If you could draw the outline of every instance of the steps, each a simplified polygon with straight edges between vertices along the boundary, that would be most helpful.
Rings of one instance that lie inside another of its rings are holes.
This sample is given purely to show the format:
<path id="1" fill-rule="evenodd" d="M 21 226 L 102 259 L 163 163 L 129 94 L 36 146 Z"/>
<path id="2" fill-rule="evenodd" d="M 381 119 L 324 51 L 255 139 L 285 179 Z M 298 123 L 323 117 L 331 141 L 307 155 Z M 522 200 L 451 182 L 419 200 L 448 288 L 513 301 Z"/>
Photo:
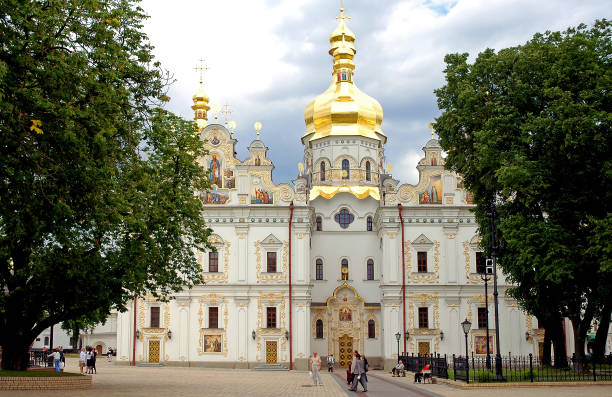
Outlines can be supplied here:
<path id="1" fill-rule="evenodd" d="M 289 369 L 283 365 L 279 364 L 260 364 L 255 367 L 254 370 L 263 371 L 288 371 Z"/>

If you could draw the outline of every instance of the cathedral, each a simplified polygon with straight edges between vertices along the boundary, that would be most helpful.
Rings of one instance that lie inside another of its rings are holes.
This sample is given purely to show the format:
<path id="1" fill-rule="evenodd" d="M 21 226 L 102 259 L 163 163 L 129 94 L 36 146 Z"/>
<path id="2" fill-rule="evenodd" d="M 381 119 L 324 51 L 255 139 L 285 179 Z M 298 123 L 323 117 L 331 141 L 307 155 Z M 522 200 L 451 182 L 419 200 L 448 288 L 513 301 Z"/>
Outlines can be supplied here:
<path id="1" fill-rule="evenodd" d="M 329 88 L 306 105 L 304 112 L 305 129 L 300 137 L 304 159 L 298 164 L 299 174 L 293 183 L 273 183 L 273 166 L 267 145 L 259 137 L 250 143 L 246 160 L 237 159 L 232 125 L 209 121 L 210 102 L 202 83 L 194 96 L 192 109 L 208 154 L 200 160 L 212 183 L 211 190 L 198 193 L 206 207 L 203 216 L 213 231 L 209 241 L 217 249 L 197 254 L 205 283 L 172 296 L 169 302 L 160 302 L 151 297 L 139 298 L 116 316 L 117 363 L 246 368 L 276 364 L 295 369 L 306 369 L 308 357 L 315 351 L 322 356 L 332 353 L 338 365 L 346 367 L 354 350 L 366 355 L 371 367 L 388 369 L 396 362 L 398 354 L 465 354 L 465 340 L 461 324 L 466 318 L 472 325 L 468 337 L 468 350 L 477 357 L 486 355 L 486 330 L 488 326 L 491 352 L 495 353 L 492 279 L 489 283 L 488 319 L 483 281 L 479 272 L 485 264 L 469 191 L 465 190 L 461 176 L 445 169 L 441 146 L 434 137 L 423 146 L 423 158 L 418 162 L 419 182 L 413 186 L 394 179 L 384 153 L 387 138 L 382 128 L 383 110 L 379 103 L 355 86 L 355 35 L 348 27 L 342 9 L 338 24 L 329 37 L 333 66 Z M 526 315 L 505 292 L 508 286 L 499 274 L 499 329 L 502 354 L 539 354 L 544 334 L 533 317 Z"/>

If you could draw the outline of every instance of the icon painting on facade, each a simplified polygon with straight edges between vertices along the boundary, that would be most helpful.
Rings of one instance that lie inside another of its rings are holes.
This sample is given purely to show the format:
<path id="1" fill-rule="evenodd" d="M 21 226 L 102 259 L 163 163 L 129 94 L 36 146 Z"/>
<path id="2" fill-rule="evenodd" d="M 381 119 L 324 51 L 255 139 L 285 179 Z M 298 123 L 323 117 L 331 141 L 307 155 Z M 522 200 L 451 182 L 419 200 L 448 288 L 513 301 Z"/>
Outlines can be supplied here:
<path id="1" fill-rule="evenodd" d="M 339 310 L 339 320 L 342 321 L 352 321 L 352 314 L 351 309 L 347 307 L 344 307 Z"/>
<path id="2" fill-rule="evenodd" d="M 216 353 L 221 352 L 222 344 L 222 335 L 205 335 L 204 338 L 204 351 L 207 353 Z"/>
<path id="3" fill-rule="evenodd" d="M 221 187 L 221 162 L 218 154 L 212 152 L 208 167 L 209 165 L 208 174 L 211 184 Z"/>
<path id="4" fill-rule="evenodd" d="M 254 175 L 251 180 L 251 204 L 273 204 L 273 193 L 264 187 L 263 182 L 261 178 Z"/>
<path id="5" fill-rule="evenodd" d="M 229 196 L 228 192 L 225 192 L 216 189 L 209 191 L 200 191 L 200 197 L 204 205 L 205 204 L 225 204 L 229 200 Z"/>
<path id="6" fill-rule="evenodd" d="M 440 175 L 435 175 L 430 178 L 428 185 L 425 191 L 419 194 L 419 204 L 442 204 L 442 183 Z"/>

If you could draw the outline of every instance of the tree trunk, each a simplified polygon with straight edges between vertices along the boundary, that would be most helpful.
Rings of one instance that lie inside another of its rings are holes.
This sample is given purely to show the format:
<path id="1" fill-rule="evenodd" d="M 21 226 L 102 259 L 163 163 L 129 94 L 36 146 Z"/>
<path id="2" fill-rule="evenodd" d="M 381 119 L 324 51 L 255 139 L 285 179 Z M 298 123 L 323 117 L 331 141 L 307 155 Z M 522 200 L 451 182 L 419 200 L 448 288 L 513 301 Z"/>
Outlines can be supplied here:
<path id="1" fill-rule="evenodd" d="M 545 329 L 543 351 L 542 357 L 540 358 L 541 360 L 542 365 L 548 365 L 548 366 L 552 365 L 551 352 L 551 335 L 552 331 L 550 328 L 549 324 L 546 324 Z"/>
<path id="2" fill-rule="evenodd" d="M 557 368 L 568 368 L 565 334 L 563 330 L 563 319 L 559 312 L 553 322 L 553 329 L 551 337 L 554 349 L 554 366 Z"/>
<path id="3" fill-rule="evenodd" d="M 588 329 L 588 325 L 584 326 L 584 320 L 572 320 L 572 325 L 574 333 L 574 347 L 575 351 L 574 358 L 574 368 L 579 371 L 583 370 L 585 363 L 585 350 L 586 334 Z"/>
<path id="4" fill-rule="evenodd" d="M 29 361 L 29 344 L 17 343 L 14 341 L 8 341 L 2 343 L 2 370 L 20 370 L 24 371 L 27 370 Z"/>
<path id="5" fill-rule="evenodd" d="M 602 362 L 604 358 L 606 345 L 608 334 L 610 321 L 612 313 L 612 304 L 608 304 L 604 306 L 604 307 L 599 320 L 599 326 L 596 333 L 593 351 L 593 362 Z"/>

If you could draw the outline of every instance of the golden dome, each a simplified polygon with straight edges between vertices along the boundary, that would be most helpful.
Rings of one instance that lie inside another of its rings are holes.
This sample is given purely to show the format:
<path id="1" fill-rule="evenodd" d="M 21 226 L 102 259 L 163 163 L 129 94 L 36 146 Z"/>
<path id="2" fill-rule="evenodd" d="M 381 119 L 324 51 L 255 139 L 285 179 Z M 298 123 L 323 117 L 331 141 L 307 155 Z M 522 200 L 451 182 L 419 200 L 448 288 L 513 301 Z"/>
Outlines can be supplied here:
<path id="1" fill-rule="evenodd" d="M 196 93 L 192 98 L 194 103 L 191 108 L 194 110 L 194 119 L 200 128 L 206 127 L 207 121 L 207 111 L 210 110 L 209 102 L 209 98 L 204 89 L 203 85 L 200 82 L 200 87 Z"/>
<path id="2" fill-rule="evenodd" d="M 311 141 L 329 136 L 361 136 L 378 140 L 385 144 L 386 138 L 381 127 L 383 116 L 383 111 L 379 102 L 358 89 L 353 81 L 353 71 L 355 67 L 353 60 L 356 51 L 354 45 L 355 35 L 346 25 L 343 7 L 341 9 L 340 22 L 330 36 L 330 53 L 333 57 L 333 65 L 332 82 L 328 89 L 310 102 L 305 108 L 304 117 L 306 125 L 306 132 L 302 138 L 303 143 L 308 137 Z"/>

